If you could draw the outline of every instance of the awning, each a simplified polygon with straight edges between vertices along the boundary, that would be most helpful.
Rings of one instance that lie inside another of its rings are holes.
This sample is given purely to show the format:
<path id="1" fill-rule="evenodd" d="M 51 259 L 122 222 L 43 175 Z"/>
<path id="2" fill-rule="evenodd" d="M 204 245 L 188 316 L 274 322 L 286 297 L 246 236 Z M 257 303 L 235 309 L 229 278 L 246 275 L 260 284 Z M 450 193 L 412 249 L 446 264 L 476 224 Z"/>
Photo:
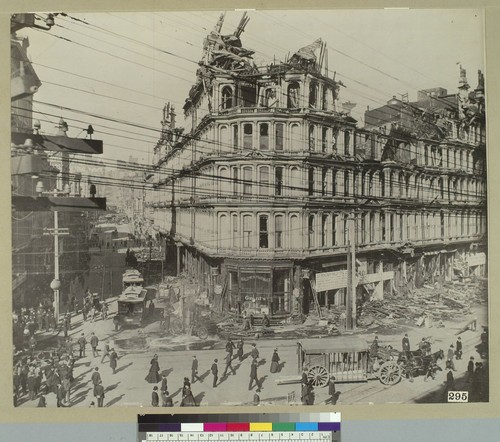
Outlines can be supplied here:
<path id="1" fill-rule="evenodd" d="M 63 197 L 40 197 L 38 198 L 26 196 L 12 196 L 12 208 L 17 211 L 23 212 L 38 211 L 54 211 L 67 212 L 76 211 L 99 210 L 106 210 L 106 198 Z"/>
<path id="2" fill-rule="evenodd" d="M 31 139 L 34 145 L 39 147 L 45 150 L 57 152 L 79 153 L 94 154 L 103 154 L 103 141 L 99 140 L 72 138 L 65 136 L 41 135 L 40 134 L 26 133 L 12 132 L 11 138 L 12 144 L 24 146 L 27 139 Z"/>

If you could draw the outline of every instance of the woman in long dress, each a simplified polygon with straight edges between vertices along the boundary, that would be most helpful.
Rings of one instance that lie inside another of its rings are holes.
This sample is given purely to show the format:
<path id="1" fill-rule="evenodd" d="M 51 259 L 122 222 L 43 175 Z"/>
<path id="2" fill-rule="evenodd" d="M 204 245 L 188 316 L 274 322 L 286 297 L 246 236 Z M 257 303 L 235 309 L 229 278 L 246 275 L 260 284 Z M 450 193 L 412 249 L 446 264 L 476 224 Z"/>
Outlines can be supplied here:
<path id="1" fill-rule="evenodd" d="M 272 360 L 270 368 L 270 372 L 272 373 L 276 373 L 280 371 L 280 366 L 279 361 L 280 363 L 280 358 L 277 352 L 277 349 L 275 349 L 273 354 L 272 356 Z"/>
<path id="2" fill-rule="evenodd" d="M 185 386 L 183 390 L 183 398 L 180 405 L 182 407 L 193 406 L 197 406 L 197 405 L 191 390 L 188 386 Z"/>
<path id="3" fill-rule="evenodd" d="M 148 383 L 157 383 L 161 380 L 159 363 L 158 362 L 158 355 L 155 354 L 152 360 L 151 360 L 149 372 L 145 379 Z"/>

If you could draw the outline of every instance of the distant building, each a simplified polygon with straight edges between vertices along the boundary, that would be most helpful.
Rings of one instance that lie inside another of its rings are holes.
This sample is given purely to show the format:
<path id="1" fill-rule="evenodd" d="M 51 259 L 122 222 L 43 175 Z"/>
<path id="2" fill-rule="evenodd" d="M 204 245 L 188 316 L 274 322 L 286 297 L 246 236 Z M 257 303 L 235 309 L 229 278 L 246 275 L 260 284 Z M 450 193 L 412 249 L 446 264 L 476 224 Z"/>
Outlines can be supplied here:
<path id="1" fill-rule="evenodd" d="M 354 103 L 337 104 L 342 83 L 326 75 L 324 63 L 325 45 L 319 40 L 300 50 L 284 62 L 257 68 L 251 59 L 252 52 L 242 47 L 240 37 L 245 19 L 232 35 L 220 35 L 223 17 L 205 42 L 203 59 L 183 109 L 185 128 L 175 128 L 175 114 L 170 107 L 164 114 L 162 137 L 155 149 L 155 175 L 149 179 L 156 189 L 145 196 L 148 214 L 165 237 L 179 269 L 197 278 L 210 294 L 214 306 L 241 313 L 278 316 L 309 312 L 316 300 L 323 306 L 346 303 L 347 249 L 350 219 L 354 218 L 358 280 L 357 295 L 359 304 L 368 299 L 382 299 L 385 292 L 430 282 L 449 280 L 465 265 L 464 275 L 477 268 L 480 275 L 485 269 L 485 188 L 484 98 L 480 87 L 471 95 L 447 96 L 445 90 L 435 89 L 436 97 L 425 95 L 416 104 L 393 100 L 386 106 L 366 113 L 366 128 L 359 128 L 350 113 Z M 320 278 L 328 282 L 316 293 L 315 282 Z"/>

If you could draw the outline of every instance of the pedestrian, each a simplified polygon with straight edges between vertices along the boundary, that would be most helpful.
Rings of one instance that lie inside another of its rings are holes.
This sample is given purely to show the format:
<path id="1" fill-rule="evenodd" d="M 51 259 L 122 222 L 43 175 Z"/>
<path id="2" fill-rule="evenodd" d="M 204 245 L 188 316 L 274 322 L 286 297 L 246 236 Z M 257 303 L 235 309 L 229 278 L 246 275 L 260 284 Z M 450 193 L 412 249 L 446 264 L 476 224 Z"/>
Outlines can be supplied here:
<path id="1" fill-rule="evenodd" d="M 244 347 L 243 349 L 244 345 L 243 339 L 240 338 L 237 345 L 237 356 L 240 362 L 243 361 Z"/>
<path id="2" fill-rule="evenodd" d="M 474 358 L 475 357 L 471 356 L 467 367 L 468 378 L 467 379 L 469 383 L 472 382 L 474 371 Z"/>
<path id="3" fill-rule="evenodd" d="M 166 407 L 173 407 L 173 402 L 172 397 L 171 397 L 169 392 L 167 391 L 166 390 L 164 397 L 165 395 L 163 406 Z"/>
<path id="4" fill-rule="evenodd" d="M 278 354 L 277 349 L 275 349 L 272 356 L 270 370 L 271 373 L 276 373 L 280 371 L 280 366 L 279 361 L 280 363 L 280 358 Z"/>
<path id="5" fill-rule="evenodd" d="M 304 383 L 302 383 L 301 392 L 301 401 L 302 405 L 308 405 L 309 403 L 309 391 L 310 391 L 308 382 Z"/>
<path id="6" fill-rule="evenodd" d="M 235 348 L 235 347 L 234 343 L 233 343 L 231 338 L 229 338 L 226 344 L 226 352 L 229 353 L 229 354 L 232 360 L 232 358 L 233 352 Z"/>
<path id="7" fill-rule="evenodd" d="M 183 397 L 180 404 L 181 407 L 193 406 L 197 406 L 195 399 L 190 388 L 191 387 L 185 387 L 185 390 L 183 394 Z"/>
<path id="8" fill-rule="evenodd" d="M 96 309 L 95 308 L 92 304 L 89 309 L 88 316 L 89 318 L 90 316 L 90 322 L 94 322 L 95 318 Z"/>
<path id="9" fill-rule="evenodd" d="M 93 374 L 92 372 L 91 380 L 93 384 L 94 388 L 94 397 L 95 395 L 95 388 L 101 381 L 101 375 L 100 375 L 98 367 L 95 367 Z"/>
<path id="10" fill-rule="evenodd" d="M 254 360 L 258 358 L 259 358 L 259 352 L 257 348 L 255 343 L 252 343 L 252 347 L 251 354 L 252 359 Z"/>
<path id="11" fill-rule="evenodd" d="M 456 349 L 455 353 L 456 357 L 457 360 L 461 360 L 463 352 L 462 350 L 463 348 L 461 338 L 459 336 L 456 342 Z"/>
<path id="12" fill-rule="evenodd" d="M 161 379 L 159 372 L 160 372 L 160 369 L 158 361 L 158 356 L 156 353 L 150 362 L 150 368 L 148 374 L 145 379 L 148 383 L 158 383 Z"/>
<path id="13" fill-rule="evenodd" d="M 454 363 L 454 357 L 455 353 L 454 350 L 454 346 L 452 343 L 449 348 L 447 353 L 446 368 L 451 370 L 456 371 Z"/>
<path id="14" fill-rule="evenodd" d="M 336 393 L 335 377 L 333 376 L 331 376 L 329 380 L 329 384 L 328 385 L 330 398 L 331 404 L 336 405 L 337 398 Z"/>
<path id="15" fill-rule="evenodd" d="M 475 366 L 475 370 L 473 374 L 472 382 L 470 390 L 470 401 L 475 402 L 479 402 L 482 397 L 483 382 L 482 375 L 482 363 L 476 361 Z"/>
<path id="16" fill-rule="evenodd" d="M 160 390 L 162 393 L 166 392 L 168 388 L 168 384 L 167 379 L 165 374 L 163 374 L 161 375 L 162 379 Z"/>
<path id="17" fill-rule="evenodd" d="M 93 357 L 97 357 L 98 355 L 98 350 L 97 348 L 99 341 L 98 337 L 96 336 L 94 332 L 91 333 L 90 344 L 92 349 L 93 355 Z"/>
<path id="18" fill-rule="evenodd" d="M 156 386 L 154 386 L 152 394 L 152 400 L 151 405 L 154 407 L 158 407 L 159 405 L 159 397 L 157 391 L 158 391 L 158 387 Z"/>
<path id="19" fill-rule="evenodd" d="M 30 401 L 35 399 L 35 385 L 36 381 L 34 369 L 30 369 L 30 370 L 27 377 L 27 386 L 29 395 L 29 399 Z"/>
<path id="20" fill-rule="evenodd" d="M 155 312 L 155 305 L 153 301 L 154 300 L 150 300 L 150 303 L 148 308 L 149 310 L 149 316 L 152 317 L 154 316 Z"/>
<path id="21" fill-rule="evenodd" d="M 261 392 L 261 385 L 259 380 L 257 371 L 258 365 L 258 361 L 255 357 L 251 363 L 250 378 L 248 390 L 252 390 L 254 380 L 257 387 L 257 392 Z"/>
<path id="22" fill-rule="evenodd" d="M 87 342 L 85 338 L 84 333 L 81 333 L 81 335 L 79 339 L 78 338 L 79 352 L 79 356 L 80 358 L 85 357 L 85 352 L 86 344 Z"/>
<path id="23" fill-rule="evenodd" d="M 226 355 L 225 360 L 225 369 L 223 375 L 224 378 L 226 376 L 229 369 L 230 369 L 233 375 L 237 374 L 232 366 L 232 353 L 228 352 Z"/>
<path id="24" fill-rule="evenodd" d="M 105 396 L 105 391 L 101 380 L 99 380 L 99 382 L 94 388 L 94 396 L 96 397 L 97 401 L 97 407 L 103 407 L 103 404 Z"/>
<path id="25" fill-rule="evenodd" d="M 110 348 L 109 343 L 105 343 L 104 346 L 103 354 L 101 359 L 101 363 L 103 363 L 105 358 L 108 357 L 109 360 L 110 354 Z"/>
<path id="26" fill-rule="evenodd" d="M 410 344 L 408 336 L 406 333 L 402 340 L 402 348 L 403 352 L 407 352 L 406 353 L 410 352 Z"/>
<path id="27" fill-rule="evenodd" d="M 82 308 L 82 313 L 84 322 L 88 321 L 87 320 L 87 312 L 88 314 L 87 304 L 84 298 Z"/>
<path id="28" fill-rule="evenodd" d="M 194 383 L 195 381 L 196 380 L 200 380 L 198 381 L 202 382 L 202 380 L 198 375 L 198 361 L 196 355 L 193 355 L 192 365 L 191 370 L 191 382 Z"/>
<path id="29" fill-rule="evenodd" d="M 113 371 L 113 374 L 117 373 L 116 372 L 118 356 L 114 349 L 115 348 L 111 348 L 111 352 L 109 356 L 110 362 L 110 367 Z"/>
<path id="30" fill-rule="evenodd" d="M 39 400 L 37 406 L 39 408 L 45 408 L 46 406 L 46 399 L 44 395 L 42 393 L 39 398 Z"/>
<path id="31" fill-rule="evenodd" d="M 449 370 L 447 374 L 445 385 L 444 394 L 444 402 L 448 402 L 448 393 L 455 390 L 454 378 L 452 370 Z"/>
<path id="32" fill-rule="evenodd" d="M 213 375 L 213 385 L 214 389 L 217 385 L 218 375 L 218 367 L 217 362 L 218 364 L 218 359 L 214 359 L 214 362 L 211 367 L 211 371 Z"/>
<path id="33" fill-rule="evenodd" d="M 66 404 L 69 404 L 70 402 L 70 392 L 71 384 L 69 376 L 69 371 L 62 379 L 62 385 L 65 392 L 65 398 L 64 400 Z"/>
<path id="34" fill-rule="evenodd" d="M 64 407 L 63 403 L 62 403 L 65 397 L 65 393 L 61 383 L 58 383 L 56 387 L 56 393 L 57 407 Z"/>
<path id="35" fill-rule="evenodd" d="M 379 344 L 378 340 L 378 336 L 375 336 L 373 341 L 370 347 L 370 357 L 374 358 L 378 357 Z"/>
<path id="36" fill-rule="evenodd" d="M 189 389 L 190 389 L 191 384 L 188 377 L 184 377 L 183 381 L 182 394 L 184 396 L 186 390 Z"/>
<path id="37" fill-rule="evenodd" d="M 314 405 L 314 401 L 315 399 L 313 385 L 311 380 L 307 385 L 308 392 L 307 395 L 307 405 Z"/>

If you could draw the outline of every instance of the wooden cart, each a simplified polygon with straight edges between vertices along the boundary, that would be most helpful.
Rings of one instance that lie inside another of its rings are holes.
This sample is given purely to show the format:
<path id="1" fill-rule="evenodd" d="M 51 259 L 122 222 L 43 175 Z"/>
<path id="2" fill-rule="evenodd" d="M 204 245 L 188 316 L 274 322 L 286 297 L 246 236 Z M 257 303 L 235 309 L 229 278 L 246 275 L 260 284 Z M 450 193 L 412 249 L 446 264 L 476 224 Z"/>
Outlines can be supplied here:
<path id="1" fill-rule="evenodd" d="M 402 376 L 402 370 L 400 364 L 389 356 L 385 359 L 380 360 L 380 355 L 375 362 L 370 356 L 369 348 L 365 340 L 354 336 L 342 336 L 330 338 L 306 339 L 298 342 L 298 366 L 299 374 L 305 368 L 309 381 L 316 387 L 322 387 L 327 385 L 330 377 L 334 375 L 336 383 L 345 382 L 365 382 L 371 379 L 378 379 L 384 384 L 393 385 L 400 381 Z"/>

